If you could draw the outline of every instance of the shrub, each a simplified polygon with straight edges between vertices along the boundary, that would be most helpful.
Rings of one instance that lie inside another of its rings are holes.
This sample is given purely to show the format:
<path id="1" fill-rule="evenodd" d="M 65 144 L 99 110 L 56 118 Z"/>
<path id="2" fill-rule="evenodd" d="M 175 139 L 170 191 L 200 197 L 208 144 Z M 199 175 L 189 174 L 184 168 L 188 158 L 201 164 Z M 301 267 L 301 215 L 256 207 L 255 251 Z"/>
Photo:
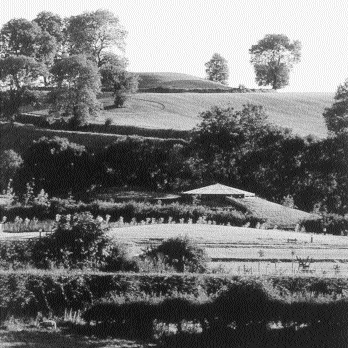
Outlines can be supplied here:
<path id="1" fill-rule="evenodd" d="M 20 268 L 24 268 L 32 263 L 32 249 L 35 242 L 34 241 L 21 240 L 17 241 L 1 241 L 0 246 L 0 267 L 4 269 L 8 269 L 10 268 L 15 269 Z"/>
<path id="2" fill-rule="evenodd" d="M 155 259 L 161 258 L 165 264 L 167 264 L 175 269 L 176 271 L 181 272 L 187 271 L 190 272 L 197 272 L 201 273 L 206 271 L 208 258 L 204 250 L 200 248 L 192 241 L 187 237 L 188 236 L 183 237 L 179 236 L 180 237 L 171 238 L 162 242 L 160 245 L 152 249 L 148 249 L 144 254 Z"/>
<path id="3" fill-rule="evenodd" d="M 132 264 L 127 260 L 125 251 L 112 240 L 106 233 L 108 229 L 108 223 L 100 217 L 95 218 L 88 212 L 78 214 L 62 216 L 57 215 L 57 222 L 53 234 L 38 240 L 34 247 L 33 254 L 33 260 L 36 266 L 40 268 L 49 268 L 52 263 L 56 266 L 63 266 L 64 268 L 87 267 L 114 271 L 126 268 L 128 270 L 132 269 Z"/>
<path id="4" fill-rule="evenodd" d="M 348 215 L 343 216 L 336 214 L 323 214 L 321 218 L 315 219 L 309 219 L 301 221 L 301 226 L 305 227 L 306 231 L 320 233 L 324 232 L 330 234 L 337 235 L 348 232 Z"/>

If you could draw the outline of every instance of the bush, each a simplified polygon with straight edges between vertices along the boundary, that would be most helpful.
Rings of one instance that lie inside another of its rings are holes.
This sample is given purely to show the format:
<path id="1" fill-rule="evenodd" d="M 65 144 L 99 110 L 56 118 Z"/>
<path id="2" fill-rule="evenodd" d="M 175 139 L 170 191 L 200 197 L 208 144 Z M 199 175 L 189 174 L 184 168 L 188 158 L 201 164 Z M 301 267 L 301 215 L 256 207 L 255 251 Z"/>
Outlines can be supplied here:
<path id="1" fill-rule="evenodd" d="M 62 216 L 58 216 L 56 225 L 53 234 L 38 240 L 33 249 L 33 260 L 35 265 L 40 268 L 48 268 L 52 265 L 68 268 L 85 267 L 115 271 L 122 269 L 130 270 L 134 266 L 130 261 L 126 260 L 126 253 L 124 249 L 116 244 L 106 233 L 108 229 L 108 223 L 100 217 L 95 218 L 88 212 L 78 214 Z"/>
<path id="2" fill-rule="evenodd" d="M 206 271 L 208 258 L 204 250 L 200 248 L 191 241 L 187 236 L 183 237 L 178 237 L 169 239 L 164 241 L 158 246 L 152 249 L 148 249 L 145 253 L 145 255 L 154 259 L 161 259 L 163 263 L 167 264 L 172 267 L 179 272 L 186 272 L 184 271 L 201 273 Z"/>
<path id="3" fill-rule="evenodd" d="M 322 218 L 314 219 L 302 220 L 301 225 L 309 232 L 321 233 L 325 232 L 326 233 L 335 235 L 339 235 L 343 233 L 348 233 L 348 215 L 343 216 L 336 214 L 322 214 Z"/>
<path id="4" fill-rule="evenodd" d="M 34 241 L 21 240 L 19 241 L 1 241 L 0 246 L 0 267 L 3 269 L 13 269 L 24 268 L 32 263 L 32 249 L 34 245 Z"/>

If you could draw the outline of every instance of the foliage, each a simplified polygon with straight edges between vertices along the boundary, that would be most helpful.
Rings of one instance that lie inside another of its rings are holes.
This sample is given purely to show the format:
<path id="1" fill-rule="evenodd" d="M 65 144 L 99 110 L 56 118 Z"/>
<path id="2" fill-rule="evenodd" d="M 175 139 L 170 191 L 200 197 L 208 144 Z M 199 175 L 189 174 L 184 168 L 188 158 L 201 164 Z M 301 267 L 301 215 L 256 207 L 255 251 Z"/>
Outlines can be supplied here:
<path id="1" fill-rule="evenodd" d="M 1 269 L 19 269 L 24 268 L 32 264 L 32 249 L 35 242 L 26 240 L 18 241 L 2 241 L 0 245 L 0 263 Z"/>
<path id="2" fill-rule="evenodd" d="M 51 92 L 50 97 L 52 104 L 50 112 L 55 114 L 72 117 L 73 125 L 77 126 L 88 123 L 88 118 L 98 116 L 101 106 L 97 99 L 97 95 L 100 91 L 100 77 L 96 65 L 85 56 L 80 55 L 61 59 L 55 63 L 51 70 L 54 80 L 57 84 L 57 88 Z"/>
<path id="3" fill-rule="evenodd" d="M 18 19 L 12 19 L 8 22 L 4 24 L 0 32 L 2 45 L 1 55 L 4 56 L 9 55 L 13 55 L 17 56 L 22 55 L 30 57 L 34 57 L 39 47 L 39 45 L 37 40 L 41 33 L 41 30 L 37 23 L 28 21 L 28 20 L 22 18 Z"/>
<path id="4" fill-rule="evenodd" d="M 49 139 L 44 137 L 36 141 L 27 150 L 23 155 L 23 163 L 14 180 L 15 191 L 19 193 L 25 191 L 27 183 L 31 182 L 34 178 L 36 187 L 39 191 L 43 189 L 51 196 L 57 194 L 68 194 L 68 192 L 76 192 L 80 190 L 86 190 L 92 182 L 94 168 L 93 167 L 93 162 L 85 147 L 74 143 L 70 143 L 67 139 L 56 137 Z M 84 173 L 83 177 L 80 173 Z"/>
<path id="5" fill-rule="evenodd" d="M 190 145 L 191 153 L 191 157 L 187 163 L 191 171 L 201 183 L 208 182 L 221 182 L 232 183 L 237 182 L 237 174 L 238 162 L 248 151 L 252 151 L 257 143 L 257 139 L 263 134 L 267 133 L 268 126 L 267 117 L 261 106 L 249 104 L 243 106 L 243 110 L 237 111 L 230 107 L 225 108 L 215 107 L 210 110 L 200 114 L 202 122 L 193 130 Z"/>
<path id="6" fill-rule="evenodd" d="M 8 221 L 13 221 L 18 217 L 24 219 L 32 219 L 36 217 L 40 220 L 55 219 L 56 214 L 73 214 L 85 211 L 90 211 L 95 217 L 109 215 L 112 221 L 123 221 L 123 223 L 150 223 L 164 221 L 167 223 L 193 223 L 210 224 L 214 223 L 220 225 L 242 226 L 248 223 L 252 226 L 256 226 L 259 223 L 263 223 L 265 219 L 256 218 L 249 214 L 247 215 L 237 211 L 221 208 L 213 209 L 204 206 L 183 204 L 176 203 L 168 204 L 157 203 L 153 204 L 141 202 L 127 202 L 119 203 L 103 202 L 85 203 L 72 201 L 68 199 L 51 198 L 49 207 L 42 204 L 38 204 L 37 199 L 33 199 L 33 204 L 25 206 L 19 204 L 12 206 L 0 207 L 0 218 L 6 216 Z"/>
<path id="7" fill-rule="evenodd" d="M 179 272 L 194 272 L 201 273 L 206 271 L 207 267 L 206 263 L 208 258 L 204 250 L 200 248 L 191 240 L 187 236 L 183 237 L 170 238 L 164 241 L 157 247 L 146 250 L 144 255 L 153 258 L 161 258 L 165 264 L 167 264 L 172 267 Z"/>
<path id="8" fill-rule="evenodd" d="M 109 11 L 107 10 L 99 10 L 92 12 L 86 12 L 80 15 L 72 16 L 67 19 L 67 25 L 66 30 L 68 42 L 68 49 L 71 54 L 83 54 L 92 56 L 99 68 L 101 66 L 103 55 L 114 48 L 118 48 L 119 50 L 123 51 L 125 43 L 124 42 L 127 33 L 120 23 L 119 18 Z"/>
<path id="9" fill-rule="evenodd" d="M 300 62 L 301 52 L 301 43 L 295 39 L 292 43 L 286 35 L 278 34 L 268 34 L 255 45 L 253 45 L 249 51 L 251 58 L 250 62 L 254 65 L 256 76 L 256 80 L 260 86 L 264 86 L 271 85 L 274 90 L 279 89 L 288 85 L 289 79 L 289 73 L 294 64 Z"/>
<path id="10" fill-rule="evenodd" d="M 23 162 L 21 156 L 11 149 L 10 150 L 6 150 L 0 153 L 0 192 L 3 192 L 6 188 L 7 190 L 8 185 L 13 178 L 17 170 L 19 169 Z"/>
<path id="11" fill-rule="evenodd" d="M 345 215 L 348 211 L 348 198 L 347 194 L 348 190 L 348 168 L 347 166 L 348 160 L 347 156 L 348 152 L 348 134 L 342 133 L 334 137 L 330 137 L 321 141 L 311 142 L 302 156 L 302 167 L 306 175 L 298 184 L 295 202 L 297 206 L 303 207 L 305 202 L 310 202 L 311 207 L 316 206 L 321 211 Z"/>
<path id="12" fill-rule="evenodd" d="M 310 219 L 301 221 L 301 226 L 305 227 L 306 231 L 309 231 L 319 233 L 325 233 L 329 234 L 338 235 L 346 234 L 348 231 L 348 215 L 344 215 L 344 216 L 336 214 L 323 213 L 321 218 L 314 219 Z"/>
<path id="13" fill-rule="evenodd" d="M 63 22 L 62 18 L 58 15 L 51 12 L 45 11 L 43 11 L 38 14 L 34 20 L 39 26 L 43 32 L 47 32 L 47 33 L 55 38 L 57 43 L 61 43 L 64 39 L 63 34 Z"/>
<path id="14" fill-rule="evenodd" d="M 138 76 L 134 74 L 127 72 L 122 66 L 108 63 L 101 65 L 100 72 L 102 79 L 101 81 L 104 88 L 112 90 L 114 98 L 115 96 L 114 105 L 117 107 L 122 107 L 126 99 L 127 93 L 136 93 L 138 86 Z"/>
<path id="15" fill-rule="evenodd" d="M 147 189 L 164 190 L 168 189 L 176 179 L 176 175 L 181 165 L 182 157 L 182 146 L 167 142 L 155 142 L 149 139 L 133 138 L 127 137 L 118 140 L 107 147 L 97 160 L 99 168 L 103 168 L 104 172 L 103 176 L 106 186 L 121 186 L 125 185 L 143 187 Z"/>
<path id="16" fill-rule="evenodd" d="M 57 223 L 52 234 L 38 240 L 33 249 L 33 262 L 39 268 L 49 268 L 53 265 L 68 268 L 79 268 L 86 267 L 111 271 L 116 271 L 122 269 L 129 270 L 133 270 L 135 266 L 126 260 L 126 252 L 111 239 L 106 233 L 108 229 L 108 220 L 104 220 L 100 217 L 95 218 L 88 212 L 56 217 Z"/>
<path id="17" fill-rule="evenodd" d="M 4 91 L 1 92 L 0 97 L 0 114 L 6 117 L 10 117 L 17 113 L 22 105 L 34 104 L 38 102 L 37 94 L 30 89 L 37 84 L 39 78 L 46 75 L 47 71 L 44 65 L 38 62 L 33 58 L 21 55 L 17 56 L 9 56 L 0 60 L 0 78 L 6 87 Z"/>
<path id="18" fill-rule="evenodd" d="M 323 114 L 327 128 L 333 134 L 338 134 L 344 132 L 348 130 L 348 78 L 345 82 L 338 87 L 334 98 L 336 100 L 330 108 L 326 108 Z"/>
<path id="19" fill-rule="evenodd" d="M 205 64 L 206 68 L 207 79 L 212 81 L 222 83 L 220 84 L 226 85 L 228 84 L 229 72 L 228 66 L 227 64 L 227 60 L 217 53 L 215 53 L 209 61 Z"/>

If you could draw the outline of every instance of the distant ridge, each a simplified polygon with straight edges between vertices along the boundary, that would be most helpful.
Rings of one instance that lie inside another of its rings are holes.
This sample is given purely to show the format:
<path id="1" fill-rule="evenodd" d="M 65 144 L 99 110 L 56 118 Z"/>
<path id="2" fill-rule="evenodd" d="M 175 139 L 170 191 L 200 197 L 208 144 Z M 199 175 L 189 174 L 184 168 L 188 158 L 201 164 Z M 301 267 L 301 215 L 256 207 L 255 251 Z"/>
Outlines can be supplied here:
<path id="1" fill-rule="evenodd" d="M 136 73 L 140 78 L 139 85 L 139 89 L 146 89 L 162 87 L 162 88 L 179 89 L 224 89 L 228 91 L 229 87 L 216 82 L 210 81 L 203 78 L 198 77 L 191 75 L 181 73 L 165 72 L 142 72 L 140 73 Z"/>

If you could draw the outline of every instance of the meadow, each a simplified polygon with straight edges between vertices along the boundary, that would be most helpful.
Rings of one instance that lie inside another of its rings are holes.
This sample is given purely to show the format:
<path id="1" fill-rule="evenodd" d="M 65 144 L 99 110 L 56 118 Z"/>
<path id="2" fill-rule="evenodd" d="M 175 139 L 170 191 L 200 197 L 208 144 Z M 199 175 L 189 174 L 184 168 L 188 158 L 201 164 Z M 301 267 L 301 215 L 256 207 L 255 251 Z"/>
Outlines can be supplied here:
<path id="1" fill-rule="evenodd" d="M 193 93 L 171 93 L 167 94 L 155 93 L 144 93 L 134 95 L 128 100 L 125 108 L 104 111 L 97 121 L 102 122 L 109 116 L 115 124 L 126 125 L 132 125 L 140 127 L 186 129 L 191 129 L 199 123 L 198 114 L 216 105 L 222 107 L 230 106 L 236 109 L 240 109 L 247 103 L 262 105 L 269 116 L 269 121 L 279 126 L 291 128 L 293 132 L 303 136 L 313 134 L 322 138 L 327 136 L 327 132 L 322 114 L 325 108 L 330 106 L 333 102 L 333 94 L 329 93 L 213 93 L 209 94 Z M 108 99 L 103 100 L 106 104 Z"/>
<path id="2" fill-rule="evenodd" d="M 333 93 L 316 92 L 310 93 L 292 93 L 288 92 L 270 93 L 259 93 L 140 93 L 131 95 L 123 108 L 111 108 L 113 101 L 112 97 L 101 98 L 101 102 L 109 109 L 102 111 L 99 117 L 90 121 L 94 123 L 104 124 L 106 119 L 111 119 L 113 125 L 132 126 L 142 128 L 191 130 L 199 123 L 199 114 L 215 106 L 225 107 L 229 106 L 239 110 L 244 105 L 249 103 L 261 105 L 269 116 L 269 121 L 279 126 L 292 129 L 294 133 L 304 136 L 311 134 L 324 139 L 327 135 L 327 131 L 322 114 L 325 108 L 331 106 L 333 102 Z M 38 114 L 47 114 L 48 110 L 39 110 Z"/>
<path id="3" fill-rule="evenodd" d="M 161 224 L 116 226 L 116 222 L 108 233 L 116 240 L 126 245 L 131 256 L 137 256 L 147 247 L 154 247 L 164 240 L 176 236 L 187 236 L 196 242 L 200 248 L 204 248 L 211 260 L 209 266 L 210 272 L 240 275 L 292 275 L 296 274 L 304 276 L 310 274 L 322 277 L 327 277 L 331 276 L 344 277 L 348 276 L 348 237 L 300 232 L 228 226 L 204 224 Z M 16 240 L 39 237 L 37 232 L 21 233 L 5 233 L 0 234 L 0 240 Z M 296 257 L 304 260 L 308 258 L 313 261 L 308 272 L 300 268 Z"/>

